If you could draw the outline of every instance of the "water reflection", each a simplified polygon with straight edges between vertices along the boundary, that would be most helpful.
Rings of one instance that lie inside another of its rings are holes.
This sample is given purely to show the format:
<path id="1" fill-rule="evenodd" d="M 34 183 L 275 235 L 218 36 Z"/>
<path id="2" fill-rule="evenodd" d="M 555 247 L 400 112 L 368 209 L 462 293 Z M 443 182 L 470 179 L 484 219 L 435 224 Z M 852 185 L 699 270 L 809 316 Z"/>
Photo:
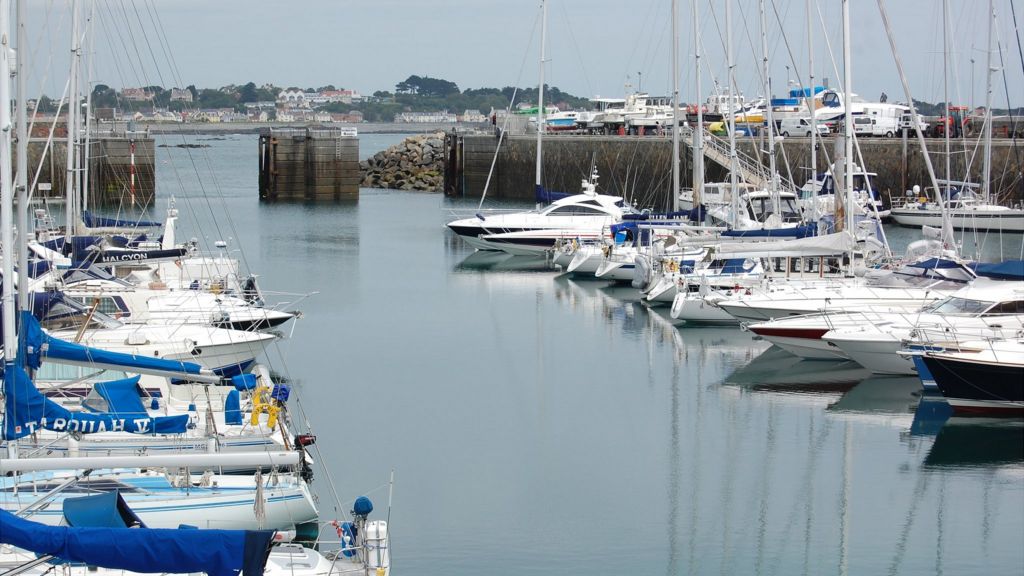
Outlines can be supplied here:
<path id="1" fill-rule="evenodd" d="M 954 416 L 949 418 L 938 432 L 924 463 L 927 467 L 954 467 L 983 468 L 1024 463 L 1024 421 L 1012 418 L 983 418 Z"/>
<path id="2" fill-rule="evenodd" d="M 923 393 L 916 408 L 913 421 L 909 431 L 911 437 L 935 437 L 953 413 L 953 409 L 941 394 L 933 393 Z"/>
<path id="3" fill-rule="evenodd" d="M 827 410 L 830 414 L 853 418 L 906 428 L 910 426 L 922 391 L 920 380 L 916 377 L 899 377 L 872 375 L 861 381 L 848 390 L 837 400 L 828 406 Z"/>
<path id="4" fill-rule="evenodd" d="M 878 377 L 851 361 L 804 361 L 734 328 L 677 326 L 665 308 L 649 308 L 631 286 L 561 275 L 545 260 L 486 253 L 452 253 L 450 280 L 487 292 L 492 312 L 502 324 L 534 314 L 538 389 L 544 392 L 538 427 L 544 440 L 557 425 L 546 416 L 561 409 L 553 399 L 566 392 L 577 410 L 602 414 L 599 427 L 614 431 L 601 445 L 617 452 L 611 469 L 587 468 L 607 478 L 594 484 L 631 494 L 636 509 L 647 507 L 649 522 L 636 533 L 642 546 L 636 572 L 677 574 L 724 573 L 859 573 L 926 574 L 949 571 L 950 559 L 987 546 L 1003 553 L 1002 559 L 969 566 L 1004 568 L 1021 556 L 1007 544 L 1019 521 L 992 515 L 984 529 L 966 529 L 946 519 L 971 515 L 974 506 L 992 510 L 1020 503 L 1019 494 L 959 471 L 1021 465 L 1022 428 L 967 431 L 1005 446 L 974 457 L 945 422 L 944 401 L 923 397 L 917 378 Z M 594 448 L 579 440 L 549 464 Z M 570 371 L 547 359 L 560 357 L 579 359 Z M 617 568 L 614 554 L 599 556 L 605 572 Z M 952 498 L 946 494 L 982 494 L 972 499 Z M 595 425 L 583 417 L 574 426 Z M 514 296 L 513 305 L 495 296 Z"/>
<path id="5" fill-rule="evenodd" d="M 726 383 L 755 390 L 800 393 L 840 393 L 845 392 L 870 375 L 870 371 L 850 360 L 809 360 L 800 358 L 776 347 L 770 347 L 750 362 L 735 371 L 727 378 Z"/>

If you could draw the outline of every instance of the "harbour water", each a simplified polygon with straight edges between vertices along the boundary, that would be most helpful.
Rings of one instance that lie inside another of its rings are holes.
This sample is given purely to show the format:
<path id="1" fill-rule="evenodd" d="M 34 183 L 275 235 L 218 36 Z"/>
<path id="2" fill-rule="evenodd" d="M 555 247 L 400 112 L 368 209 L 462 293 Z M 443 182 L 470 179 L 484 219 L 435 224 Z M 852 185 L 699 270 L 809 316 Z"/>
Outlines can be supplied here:
<path id="1" fill-rule="evenodd" d="M 271 204 L 258 202 L 255 135 L 189 138 L 204 149 L 158 148 L 158 214 L 173 193 L 181 210 L 182 237 L 196 236 L 207 247 L 220 238 L 257 274 L 271 301 L 295 301 L 304 314 L 269 362 L 296 385 L 298 418 L 309 422 L 318 436 L 316 458 L 332 472 L 313 481 L 320 494 L 369 495 L 386 515 L 388 474 L 396 472 L 391 523 L 393 569 L 404 574 L 1007 574 L 1024 572 L 1024 424 L 1019 420 L 950 418 L 942 400 L 923 396 L 914 379 L 874 377 L 852 363 L 798 361 L 737 329 L 675 327 L 664 309 L 648 309 L 629 288 L 561 276 L 542 261 L 474 252 L 443 229 L 451 209 L 467 207 L 434 194 L 363 189 L 359 202 L 332 204 Z M 401 140 L 402 135 L 363 135 L 360 144 L 362 158 Z M 182 135 L 158 136 L 158 143 L 179 144 Z M 911 232 L 894 230 L 895 243 L 906 243 Z M 322 507 L 322 517 L 333 518 L 341 512 Z"/>

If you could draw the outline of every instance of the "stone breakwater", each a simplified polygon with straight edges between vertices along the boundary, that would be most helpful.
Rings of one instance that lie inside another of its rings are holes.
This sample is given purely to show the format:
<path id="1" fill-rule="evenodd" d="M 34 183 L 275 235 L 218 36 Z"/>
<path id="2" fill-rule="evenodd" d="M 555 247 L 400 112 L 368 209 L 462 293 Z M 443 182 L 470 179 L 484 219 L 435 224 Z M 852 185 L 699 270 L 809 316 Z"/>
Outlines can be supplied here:
<path id="1" fill-rule="evenodd" d="M 412 136 L 400 143 L 376 154 L 367 160 L 360 162 L 362 176 L 361 187 L 382 188 L 404 190 L 441 191 L 443 187 L 444 153 L 444 132 Z"/>

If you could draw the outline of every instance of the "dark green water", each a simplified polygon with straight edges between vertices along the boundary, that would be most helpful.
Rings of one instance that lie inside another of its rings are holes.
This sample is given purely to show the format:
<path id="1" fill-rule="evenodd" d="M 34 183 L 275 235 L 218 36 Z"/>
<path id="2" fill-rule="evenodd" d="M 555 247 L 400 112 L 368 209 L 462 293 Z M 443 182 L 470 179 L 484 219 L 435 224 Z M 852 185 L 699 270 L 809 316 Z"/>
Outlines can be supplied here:
<path id="1" fill-rule="evenodd" d="M 1019 420 L 948 419 L 941 401 L 922 397 L 914 379 L 873 377 L 851 363 L 799 362 L 732 328 L 675 328 L 664 310 L 649 310 L 628 289 L 562 277 L 531 260 L 475 254 L 442 227 L 452 206 L 439 195 L 365 189 L 358 204 L 260 204 L 257 198 L 257 144 L 255 136 L 229 136 L 200 151 L 158 147 L 160 199 L 176 195 L 185 228 L 209 247 L 215 239 L 231 240 L 274 300 L 295 300 L 279 293 L 317 293 L 299 304 L 305 315 L 269 359 L 274 369 L 296 382 L 299 407 L 319 437 L 320 456 L 343 500 L 366 492 L 386 514 L 388 474 L 395 469 L 395 488 L 391 522 L 395 574 L 1020 574 L 1024 570 L 1024 426 Z M 364 157 L 401 139 L 398 135 L 363 135 L 360 148 Z M 334 517 L 325 473 L 315 480 L 325 518 Z M 893 243 L 910 241 L 911 233 L 899 229 Z"/>

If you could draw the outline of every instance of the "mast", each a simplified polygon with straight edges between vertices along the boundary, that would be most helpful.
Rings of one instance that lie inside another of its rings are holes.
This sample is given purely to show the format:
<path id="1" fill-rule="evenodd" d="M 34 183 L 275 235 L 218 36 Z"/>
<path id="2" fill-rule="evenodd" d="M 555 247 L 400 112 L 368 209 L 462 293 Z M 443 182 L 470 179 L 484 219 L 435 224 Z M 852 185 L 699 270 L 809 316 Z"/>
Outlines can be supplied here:
<path id="1" fill-rule="evenodd" d="M 539 193 L 542 189 L 542 137 L 545 127 L 544 100 L 544 73 L 546 38 L 547 14 L 546 0 L 541 0 L 542 14 L 542 26 L 539 75 L 538 100 L 535 178 L 535 193 Z"/>
<path id="2" fill-rule="evenodd" d="M 673 119 L 672 142 L 673 146 L 672 157 L 672 212 L 679 211 L 680 176 L 679 171 L 679 73 L 678 62 L 679 42 L 678 19 L 678 0 L 672 0 L 672 52 L 673 110 Z"/>
<path id="3" fill-rule="evenodd" d="M 851 89 L 852 79 L 849 16 L 849 0 L 842 0 L 842 7 L 844 78 L 844 185 L 843 183 L 845 204 L 844 209 L 846 219 L 845 228 L 850 234 L 854 234 L 852 201 L 853 179 L 852 163 L 853 157 L 853 142 L 852 93 Z M 849 255 L 849 264 L 852 271 L 854 261 L 854 256 L 852 246 Z"/>
<path id="4" fill-rule="evenodd" d="M 780 200 L 777 180 L 774 133 L 775 129 L 771 107 L 771 90 L 770 71 L 767 38 L 767 29 L 764 0 L 760 0 L 759 5 L 762 51 L 762 65 L 765 108 L 764 117 L 767 123 L 767 136 L 770 178 L 768 190 L 773 206 L 773 212 L 777 215 L 781 214 Z"/>
<path id="5" fill-rule="evenodd" d="M 9 36 L 9 28 L 10 0 L 0 0 L 0 81 L 0 189 L 0 240 L 3 252 L 2 271 L 3 276 L 2 293 L 4 365 L 7 370 L 12 369 L 17 351 L 17 336 L 15 331 L 14 266 L 15 255 L 13 202 L 14 198 L 11 165 L 11 107 L 10 74 L 11 70 Z"/>
<path id="6" fill-rule="evenodd" d="M 924 136 L 920 129 L 919 118 L 909 85 L 896 47 L 895 40 L 884 4 L 884 0 L 876 0 L 890 46 L 905 95 L 911 109 L 912 122 L 914 127 L 931 184 L 935 190 L 940 204 L 943 223 L 942 228 L 942 240 L 946 247 L 955 249 L 953 234 L 949 215 L 941 199 L 941 191 L 938 184 L 934 169 Z"/>
<path id="7" fill-rule="evenodd" d="M 805 102 L 807 103 L 809 109 L 811 126 L 810 147 L 810 164 L 812 188 L 811 207 L 812 217 L 815 223 L 819 220 L 818 207 L 818 200 L 817 177 L 816 171 L 817 165 L 816 149 L 817 145 L 817 129 L 815 99 L 815 84 L 813 55 L 814 49 L 812 19 L 811 4 L 812 0 L 806 0 L 806 7 L 808 42 L 808 67 L 809 87 Z"/>
<path id="8" fill-rule="evenodd" d="M 84 140 L 83 155 L 80 202 L 82 211 L 87 210 L 88 206 L 90 183 L 90 174 L 89 169 L 90 163 L 92 121 L 92 86 L 94 55 L 94 23 L 95 3 L 90 3 L 88 16 L 86 20 L 87 26 L 87 34 L 89 45 L 85 84 L 86 88 L 84 130 L 85 135 Z M 134 171 L 134 161 L 132 167 Z"/>
<path id="9" fill-rule="evenodd" d="M 17 25 L 16 96 L 17 165 L 16 176 L 17 216 L 17 228 L 19 236 L 19 245 L 27 245 L 29 236 L 28 213 L 28 144 L 27 111 L 25 104 L 28 98 L 26 61 L 28 57 L 26 25 L 26 0 L 17 0 Z M 18 251 L 19 270 L 27 277 L 28 263 L 28 254 L 26 248 Z M 24 289 L 19 291 L 17 296 L 20 309 L 29 310 L 29 291 Z"/>
<path id="10" fill-rule="evenodd" d="M 72 29 L 71 60 L 69 80 L 67 115 L 66 127 L 67 131 L 66 158 L 66 183 L 65 187 L 66 199 L 65 230 L 66 242 L 70 243 L 75 230 L 77 217 L 75 200 L 77 187 L 77 152 L 78 96 L 78 77 L 79 37 L 78 19 L 79 9 L 78 0 L 72 0 Z"/>
<path id="11" fill-rule="evenodd" d="M 737 178 L 738 163 L 735 138 L 735 114 L 733 110 L 734 99 L 733 92 L 733 66 L 734 68 L 732 33 L 732 12 L 731 8 L 733 0 L 726 0 L 726 27 L 727 61 L 727 108 L 728 118 L 727 125 L 729 133 L 729 152 L 730 188 L 732 220 L 732 225 L 735 229 L 739 215 L 739 204 Z"/>
<path id="12" fill-rule="evenodd" d="M 704 165 L 703 138 L 704 128 L 701 79 L 701 54 L 699 26 L 699 13 L 698 0 L 692 0 L 692 17 L 694 36 L 695 62 L 696 70 L 695 81 L 697 109 L 697 129 L 693 135 L 694 141 L 692 146 L 693 156 L 693 207 L 699 211 L 703 196 L 704 174 Z"/>
<path id="13" fill-rule="evenodd" d="M 949 21 L 948 23 L 949 11 L 948 0 L 943 0 L 943 62 L 944 66 L 943 75 L 944 99 L 945 120 L 944 123 L 945 169 L 945 176 L 946 182 L 943 197 L 948 199 L 951 176 L 951 145 L 950 132 L 952 127 L 950 123 L 951 119 L 948 89 L 948 41 Z"/>
<path id="14" fill-rule="evenodd" d="M 986 97 L 985 103 L 984 138 L 983 174 L 982 179 L 983 201 L 987 204 L 991 202 L 991 192 L 990 188 L 991 172 L 992 127 L 993 121 L 992 108 L 992 76 L 994 71 L 992 59 L 992 52 L 993 24 L 995 17 L 993 0 L 988 1 L 988 34 L 986 50 L 987 54 Z"/>

